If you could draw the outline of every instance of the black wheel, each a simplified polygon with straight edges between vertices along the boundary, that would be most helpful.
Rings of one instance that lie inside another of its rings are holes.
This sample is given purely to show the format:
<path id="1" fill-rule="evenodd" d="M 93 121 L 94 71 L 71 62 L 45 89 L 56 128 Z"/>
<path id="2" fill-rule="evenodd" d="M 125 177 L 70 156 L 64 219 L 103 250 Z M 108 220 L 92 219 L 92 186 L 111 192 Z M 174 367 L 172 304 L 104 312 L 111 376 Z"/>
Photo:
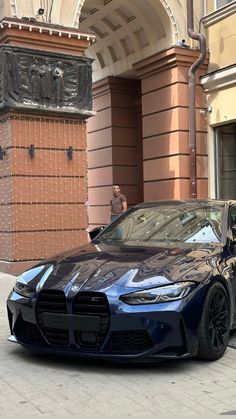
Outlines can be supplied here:
<path id="1" fill-rule="evenodd" d="M 224 353 L 228 344 L 230 329 L 230 307 L 228 295 L 222 284 L 216 282 L 212 285 L 207 294 L 199 327 L 198 336 L 198 357 L 203 359 L 212 360 L 220 359 Z"/>

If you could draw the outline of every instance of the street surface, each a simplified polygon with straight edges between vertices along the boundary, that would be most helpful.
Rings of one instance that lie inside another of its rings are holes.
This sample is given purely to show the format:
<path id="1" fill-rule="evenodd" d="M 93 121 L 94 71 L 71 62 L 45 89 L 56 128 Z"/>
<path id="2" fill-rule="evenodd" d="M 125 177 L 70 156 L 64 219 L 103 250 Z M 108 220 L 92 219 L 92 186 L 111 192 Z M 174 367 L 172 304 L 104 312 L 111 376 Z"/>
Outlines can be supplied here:
<path id="1" fill-rule="evenodd" d="M 192 415 L 205 414 L 209 415 L 228 414 L 236 414 L 236 350 L 229 346 L 223 358 L 215 362 L 206 362 L 195 360 L 174 361 L 155 364 L 138 364 L 126 365 L 97 361 L 91 361 L 51 356 L 33 356 L 26 352 L 21 346 L 7 341 L 9 333 L 6 309 L 6 299 L 15 281 L 15 277 L 0 272 L 0 415 L 30 415 L 35 416 L 46 415 L 53 416 L 70 415 L 122 416 L 155 416 L 159 414 L 175 415 Z M 236 342 L 236 334 L 231 336 L 231 342 Z"/>

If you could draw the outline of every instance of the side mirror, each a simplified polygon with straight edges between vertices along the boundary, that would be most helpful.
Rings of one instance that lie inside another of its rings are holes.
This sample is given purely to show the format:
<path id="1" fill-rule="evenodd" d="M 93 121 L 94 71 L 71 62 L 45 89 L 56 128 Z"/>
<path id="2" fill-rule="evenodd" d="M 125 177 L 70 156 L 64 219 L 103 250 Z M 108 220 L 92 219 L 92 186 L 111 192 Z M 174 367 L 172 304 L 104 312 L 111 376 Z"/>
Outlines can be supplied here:
<path id="1" fill-rule="evenodd" d="M 92 240 L 106 227 L 104 226 L 99 226 L 101 227 L 97 227 L 90 231 L 89 234 L 91 240 Z"/>

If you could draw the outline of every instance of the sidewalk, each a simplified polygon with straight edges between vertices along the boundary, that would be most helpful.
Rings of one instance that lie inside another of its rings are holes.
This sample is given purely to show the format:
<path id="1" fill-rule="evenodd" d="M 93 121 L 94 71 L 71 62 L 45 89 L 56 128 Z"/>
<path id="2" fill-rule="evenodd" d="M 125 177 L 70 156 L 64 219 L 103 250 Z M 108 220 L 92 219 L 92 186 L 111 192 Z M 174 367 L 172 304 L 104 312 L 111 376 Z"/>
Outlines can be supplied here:
<path id="1" fill-rule="evenodd" d="M 153 417 L 159 414 L 175 415 L 224 414 L 236 414 L 236 350 L 229 347 L 223 358 L 215 362 L 206 362 L 195 360 L 187 360 L 141 365 L 129 365 L 115 364 L 97 361 L 89 361 L 51 356 L 35 356 L 28 354 L 21 346 L 6 341 L 9 334 L 6 309 L 6 299 L 15 281 L 12 275 L 0 273 L 0 408 L 1 415 L 17 415 L 82 416 L 146 416 Z"/>

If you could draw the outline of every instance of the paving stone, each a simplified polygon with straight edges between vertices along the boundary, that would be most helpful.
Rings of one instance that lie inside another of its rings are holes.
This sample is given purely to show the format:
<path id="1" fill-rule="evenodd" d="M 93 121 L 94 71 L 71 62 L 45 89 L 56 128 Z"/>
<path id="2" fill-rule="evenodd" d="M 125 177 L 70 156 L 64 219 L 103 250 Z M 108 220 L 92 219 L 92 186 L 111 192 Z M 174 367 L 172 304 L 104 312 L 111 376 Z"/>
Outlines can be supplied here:
<path id="1" fill-rule="evenodd" d="M 124 365 L 88 360 L 83 360 L 49 356 L 32 356 L 19 345 L 15 345 L 7 341 L 9 333 L 6 306 L 6 299 L 16 279 L 11 275 L 0 273 L 0 407 L 1 415 L 63 416 L 103 417 L 120 416 L 156 417 L 157 414 L 174 415 L 197 415 L 202 414 L 214 416 L 220 414 L 236 414 L 235 408 L 236 392 L 236 349 L 236 333 L 231 335 L 230 345 L 223 358 L 215 362 L 203 362 L 195 359 L 144 365 Z"/>

